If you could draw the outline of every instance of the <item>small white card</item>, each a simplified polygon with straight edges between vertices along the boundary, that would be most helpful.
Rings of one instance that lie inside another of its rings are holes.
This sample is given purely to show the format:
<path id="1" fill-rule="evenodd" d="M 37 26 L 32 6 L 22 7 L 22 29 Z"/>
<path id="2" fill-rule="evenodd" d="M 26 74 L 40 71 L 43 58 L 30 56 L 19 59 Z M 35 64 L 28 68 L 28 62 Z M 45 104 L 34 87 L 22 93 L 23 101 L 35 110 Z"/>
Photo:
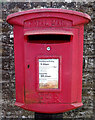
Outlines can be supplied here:
<path id="1" fill-rule="evenodd" d="M 58 88 L 58 84 L 59 72 L 59 59 L 39 59 L 39 88 L 44 89 L 54 88 Z"/>

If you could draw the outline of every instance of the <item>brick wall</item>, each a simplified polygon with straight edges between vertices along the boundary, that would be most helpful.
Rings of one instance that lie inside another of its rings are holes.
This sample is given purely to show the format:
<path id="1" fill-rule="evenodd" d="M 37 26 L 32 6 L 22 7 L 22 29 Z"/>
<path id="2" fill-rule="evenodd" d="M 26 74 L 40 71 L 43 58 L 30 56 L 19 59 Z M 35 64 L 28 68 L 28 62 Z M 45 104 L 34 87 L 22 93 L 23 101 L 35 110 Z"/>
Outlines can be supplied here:
<path id="1" fill-rule="evenodd" d="M 41 3 L 42 2 L 37 3 L 31 2 L 33 3 L 25 2 L 10 2 L 6 3 L 2 3 L 2 18 L 0 18 L 0 26 L 2 21 L 2 34 L 0 31 L 0 39 L 2 36 L 2 40 L 0 40 L 0 45 L 2 44 L 2 48 L 0 47 L 0 58 L 2 58 L 2 67 L 0 70 L 1 71 L 2 69 L 2 81 L 0 81 L 0 85 L 2 85 L 2 112 L 1 114 L 3 119 L 8 118 L 32 118 L 34 117 L 34 113 L 33 112 L 24 110 L 18 107 L 14 106 L 15 100 L 15 79 L 14 60 L 14 47 L 13 43 L 14 43 L 13 39 L 13 35 L 12 30 L 13 32 L 13 27 L 6 22 L 6 18 L 9 14 L 24 10 L 26 10 L 36 8 L 47 8 L 51 7 L 56 8 L 60 8 L 74 10 L 86 13 L 90 15 L 92 20 L 90 23 L 85 26 L 84 39 L 84 49 L 83 56 L 84 60 L 83 71 L 83 95 L 82 100 L 84 105 L 78 109 L 72 110 L 68 112 L 63 113 L 63 118 L 69 118 L 73 119 L 76 118 L 80 118 L 83 120 L 87 120 L 87 118 L 93 119 L 94 120 L 95 118 L 94 114 L 95 110 L 94 102 L 95 98 L 94 92 L 95 94 L 94 78 L 95 78 L 94 74 L 95 68 L 94 64 L 95 58 L 95 48 L 94 50 L 95 42 L 95 33 L 94 35 L 95 29 L 95 2 L 87 2 L 89 3 L 81 2 L 83 3 L 77 2 L 78 3 L 73 2 L 69 3 L 65 2 L 51 2 L 45 3 L 47 2 Z M 0 61 L 0 65 L 1 67 L 1 63 Z M 2 56 L 1 54 L 2 51 Z M 1 98 L 0 100 L 1 102 Z"/>

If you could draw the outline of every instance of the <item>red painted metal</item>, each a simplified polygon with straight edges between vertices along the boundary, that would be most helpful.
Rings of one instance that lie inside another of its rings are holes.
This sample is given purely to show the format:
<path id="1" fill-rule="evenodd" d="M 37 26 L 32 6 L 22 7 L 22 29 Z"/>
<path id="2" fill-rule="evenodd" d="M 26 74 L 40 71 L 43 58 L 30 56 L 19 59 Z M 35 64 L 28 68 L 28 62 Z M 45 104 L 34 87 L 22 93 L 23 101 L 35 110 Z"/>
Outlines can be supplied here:
<path id="1" fill-rule="evenodd" d="M 38 9 L 34 10 L 30 10 L 22 12 L 15 13 L 8 16 L 6 21 L 14 26 L 14 46 L 15 62 L 15 66 L 16 88 L 16 101 L 15 105 L 28 110 L 43 113 L 58 113 L 63 112 L 77 108 L 81 106 L 82 106 L 82 69 L 83 47 L 83 38 L 84 24 L 88 23 L 90 21 L 90 17 L 86 14 L 74 11 L 61 9 Z M 55 88 L 47 89 L 40 89 L 39 86 L 39 59 L 57 59 L 59 60 L 58 75 L 58 88 L 54 89 Z M 43 37 L 41 36 L 46 35 L 46 39 L 42 40 L 38 37 Z M 50 35 L 51 35 L 53 36 L 53 40 L 49 40 L 47 40 L 47 36 L 50 39 Z M 66 35 L 70 36 L 66 39 L 64 38 L 62 41 L 62 37 L 67 37 L 66 36 Z M 33 38 L 36 34 L 36 40 L 33 40 Z M 50 50 L 48 52 L 47 47 L 50 47 Z M 58 40 L 54 40 L 57 36 Z M 29 37 L 30 35 L 30 41 L 28 41 Z"/>

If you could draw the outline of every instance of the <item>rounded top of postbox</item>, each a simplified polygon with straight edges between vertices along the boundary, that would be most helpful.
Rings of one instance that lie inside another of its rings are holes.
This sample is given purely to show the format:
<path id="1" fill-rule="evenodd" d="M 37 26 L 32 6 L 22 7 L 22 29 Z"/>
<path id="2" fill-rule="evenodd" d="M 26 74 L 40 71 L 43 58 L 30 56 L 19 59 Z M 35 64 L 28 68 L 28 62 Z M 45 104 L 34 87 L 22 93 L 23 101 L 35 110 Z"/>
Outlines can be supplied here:
<path id="1" fill-rule="evenodd" d="M 74 27 L 74 25 L 84 24 L 88 23 L 91 19 L 89 15 L 85 13 L 75 11 L 71 10 L 62 9 L 58 8 L 60 9 L 56 8 L 47 8 L 45 9 L 33 9 L 25 11 L 18 12 L 8 15 L 7 20 L 8 23 L 14 25 L 20 25 L 24 26 L 22 25 L 28 26 L 25 24 L 28 24 L 27 21 L 31 20 L 35 19 L 34 20 L 38 19 L 42 20 L 40 19 L 45 19 L 46 17 L 46 19 L 50 20 L 54 21 L 53 20 L 58 18 L 60 22 L 59 23 L 61 26 L 62 22 L 62 18 L 65 22 L 64 26 L 65 25 L 69 26 L 71 23 Z M 44 24 L 46 23 L 41 23 Z"/>

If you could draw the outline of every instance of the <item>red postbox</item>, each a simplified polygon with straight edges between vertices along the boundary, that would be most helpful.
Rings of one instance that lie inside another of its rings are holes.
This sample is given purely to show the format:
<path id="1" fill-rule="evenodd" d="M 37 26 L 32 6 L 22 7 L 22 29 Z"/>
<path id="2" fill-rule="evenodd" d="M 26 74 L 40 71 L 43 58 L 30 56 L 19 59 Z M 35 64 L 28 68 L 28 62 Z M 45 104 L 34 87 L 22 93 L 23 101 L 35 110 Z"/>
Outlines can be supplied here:
<path id="1" fill-rule="evenodd" d="M 82 106 L 82 72 L 83 50 L 83 43 L 84 25 L 90 21 L 90 17 L 86 14 L 79 12 L 70 10 L 58 9 L 54 9 L 50 8 L 52 9 L 38 9 L 25 11 L 12 14 L 7 17 L 7 21 L 8 23 L 13 25 L 14 29 L 14 45 L 15 63 L 15 67 L 16 89 L 16 101 L 15 105 L 28 110 L 43 113 L 59 113 L 74 109 L 79 107 Z"/>

